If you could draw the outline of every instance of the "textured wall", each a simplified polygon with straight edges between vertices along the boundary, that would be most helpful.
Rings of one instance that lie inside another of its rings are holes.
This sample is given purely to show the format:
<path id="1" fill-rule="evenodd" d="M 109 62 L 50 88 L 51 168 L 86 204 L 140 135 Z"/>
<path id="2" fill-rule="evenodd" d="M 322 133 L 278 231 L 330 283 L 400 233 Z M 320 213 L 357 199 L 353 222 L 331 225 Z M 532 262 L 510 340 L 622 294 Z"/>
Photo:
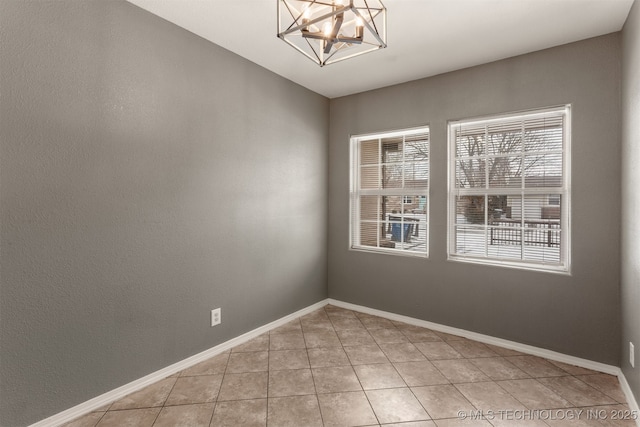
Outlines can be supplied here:
<path id="1" fill-rule="evenodd" d="M 605 36 L 387 88 L 332 100 L 330 105 L 329 198 L 329 297 L 549 349 L 617 366 L 620 354 L 619 242 L 620 182 L 620 44 L 619 33 Z M 572 276 L 446 261 L 447 212 L 447 120 L 572 103 Z M 431 125 L 431 166 L 430 259 L 421 259 L 348 251 L 349 203 L 349 135 L 423 125 Z"/>
<path id="2" fill-rule="evenodd" d="M 35 422 L 326 298 L 326 247 L 328 100 L 123 1 L 0 1 L 0 11 L 1 267 L 0 383 L 1 387 L 0 425 L 14 427 Z M 222 306 L 223 324 L 209 328 L 209 310 Z"/>
<path id="3" fill-rule="evenodd" d="M 637 0 L 631 10 L 623 31 L 623 67 L 622 71 L 623 81 L 622 112 L 622 231 L 621 235 L 622 247 L 621 261 L 622 265 L 621 288 L 622 312 L 622 351 L 620 364 L 637 400 L 640 400 L 640 220 L 640 191 L 638 187 L 640 179 L 640 4 Z M 631 368 L 629 360 L 629 341 L 635 344 L 635 368 Z"/>

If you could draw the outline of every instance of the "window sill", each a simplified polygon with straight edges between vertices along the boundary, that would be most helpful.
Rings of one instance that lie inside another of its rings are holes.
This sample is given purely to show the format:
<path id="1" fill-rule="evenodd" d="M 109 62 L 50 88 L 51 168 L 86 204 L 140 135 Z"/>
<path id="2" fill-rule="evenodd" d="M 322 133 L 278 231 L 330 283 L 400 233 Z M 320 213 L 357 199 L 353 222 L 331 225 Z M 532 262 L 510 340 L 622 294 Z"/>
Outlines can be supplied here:
<path id="1" fill-rule="evenodd" d="M 460 262 L 496 267 L 500 267 L 531 271 L 566 275 L 571 276 L 569 267 L 563 264 L 562 265 L 554 264 L 542 264 L 525 262 L 500 260 L 484 258 L 478 258 L 457 256 L 449 254 L 447 261 Z"/>
<path id="2" fill-rule="evenodd" d="M 392 249 L 378 248 L 367 246 L 358 246 L 354 245 L 349 248 L 350 252 L 351 251 L 380 254 L 399 256 L 414 258 L 428 258 L 428 253 L 418 252 L 413 252 L 404 250 Z"/>

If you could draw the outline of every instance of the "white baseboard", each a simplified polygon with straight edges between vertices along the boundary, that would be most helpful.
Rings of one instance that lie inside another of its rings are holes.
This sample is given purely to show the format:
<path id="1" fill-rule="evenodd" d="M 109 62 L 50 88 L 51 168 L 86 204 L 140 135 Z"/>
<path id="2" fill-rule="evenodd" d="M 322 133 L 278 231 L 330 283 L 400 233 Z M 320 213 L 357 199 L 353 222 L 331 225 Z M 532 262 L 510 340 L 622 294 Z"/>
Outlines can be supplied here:
<path id="1" fill-rule="evenodd" d="M 50 427 L 59 426 L 95 410 L 167 377 L 197 364 L 234 347 L 244 343 L 262 334 L 328 305 L 328 300 L 323 300 L 319 302 L 272 322 L 197 354 L 110 391 L 71 408 L 31 425 L 30 427 Z"/>
<path id="2" fill-rule="evenodd" d="M 619 370 L 618 367 L 563 354 L 549 350 L 494 337 L 461 329 L 409 317 L 353 304 L 335 300 L 329 299 L 329 304 L 357 311 L 382 317 L 389 319 L 431 329 L 437 331 L 460 336 L 481 342 L 494 345 L 545 358 L 578 366 L 613 375 L 617 375 Z"/>
<path id="3" fill-rule="evenodd" d="M 630 411 L 634 414 L 637 414 L 638 418 L 636 421 L 636 426 L 640 427 L 640 409 L 637 401 L 628 383 L 626 378 L 622 372 L 622 370 L 619 371 L 618 377 L 622 390 L 628 402 Z"/>
<path id="4" fill-rule="evenodd" d="M 329 298 L 328 303 L 332 305 L 401 322 L 431 329 L 437 331 L 460 336 L 484 343 L 490 344 L 549 359 L 617 376 L 630 408 L 632 412 L 639 415 L 636 424 L 640 427 L 640 410 L 636 399 L 622 371 L 619 367 L 572 356 L 553 351 L 469 331 L 409 317 L 336 300 Z"/>
<path id="5" fill-rule="evenodd" d="M 621 369 L 618 367 L 588 360 L 528 345 L 439 324 L 336 300 L 330 298 L 319 302 L 211 348 L 118 388 L 113 390 L 31 425 L 30 427 L 49 427 L 58 426 L 77 418 L 169 376 L 188 368 L 280 326 L 330 304 L 335 306 L 427 328 L 518 351 L 524 353 L 574 365 L 617 376 L 629 404 L 630 410 L 640 415 L 638 404 Z M 636 420 L 638 427 L 640 427 L 640 420 Z"/>

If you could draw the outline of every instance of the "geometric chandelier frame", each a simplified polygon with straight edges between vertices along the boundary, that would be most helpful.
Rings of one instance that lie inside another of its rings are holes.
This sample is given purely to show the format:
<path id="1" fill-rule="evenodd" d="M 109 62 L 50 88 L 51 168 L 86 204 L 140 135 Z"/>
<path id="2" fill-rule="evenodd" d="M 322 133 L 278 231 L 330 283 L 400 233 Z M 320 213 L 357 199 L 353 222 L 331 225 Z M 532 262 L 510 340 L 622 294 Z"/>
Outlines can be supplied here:
<path id="1" fill-rule="evenodd" d="M 322 67 L 337 62 L 386 47 L 386 9 L 380 0 L 278 0 L 278 37 Z"/>

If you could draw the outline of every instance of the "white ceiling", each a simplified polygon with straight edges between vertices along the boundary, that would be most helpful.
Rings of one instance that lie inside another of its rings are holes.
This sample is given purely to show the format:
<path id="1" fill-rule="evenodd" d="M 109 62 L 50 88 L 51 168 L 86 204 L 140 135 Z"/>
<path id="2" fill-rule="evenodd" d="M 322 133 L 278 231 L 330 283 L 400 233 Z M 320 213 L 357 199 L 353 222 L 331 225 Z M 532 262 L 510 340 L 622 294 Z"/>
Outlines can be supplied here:
<path id="1" fill-rule="evenodd" d="M 387 9 L 388 48 L 321 68 L 277 38 L 276 0 L 127 0 L 132 3 L 307 88 L 325 96 L 332 98 L 413 80 L 572 42 L 621 30 L 634 0 L 382 0 Z"/>

